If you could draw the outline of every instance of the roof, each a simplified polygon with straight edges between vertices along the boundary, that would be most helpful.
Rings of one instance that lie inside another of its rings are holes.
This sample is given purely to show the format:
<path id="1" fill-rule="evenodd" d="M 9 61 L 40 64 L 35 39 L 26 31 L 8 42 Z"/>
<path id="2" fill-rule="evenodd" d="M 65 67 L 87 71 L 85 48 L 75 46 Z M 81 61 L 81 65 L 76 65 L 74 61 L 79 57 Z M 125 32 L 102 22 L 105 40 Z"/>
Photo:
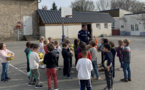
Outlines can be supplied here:
<path id="1" fill-rule="evenodd" d="M 130 13 L 132 13 L 128 11 L 120 8 L 116 9 L 113 9 L 101 11 L 97 11 L 101 13 L 103 12 L 104 13 L 108 13 L 113 17 L 120 17 L 120 12 L 123 11 Z"/>
<path id="2" fill-rule="evenodd" d="M 78 12 L 74 11 L 72 15 L 72 18 L 64 18 L 64 23 L 107 23 L 111 22 L 110 23 L 114 22 L 114 20 L 109 14 L 105 13 L 88 12 Z M 43 23 L 45 24 L 49 24 L 62 23 L 61 12 L 62 11 L 50 10 L 38 10 L 38 12 Z"/>
<path id="3" fill-rule="evenodd" d="M 127 15 L 134 15 L 141 14 L 145 14 L 145 11 L 141 12 L 140 12 L 129 14 L 124 14 Z"/>

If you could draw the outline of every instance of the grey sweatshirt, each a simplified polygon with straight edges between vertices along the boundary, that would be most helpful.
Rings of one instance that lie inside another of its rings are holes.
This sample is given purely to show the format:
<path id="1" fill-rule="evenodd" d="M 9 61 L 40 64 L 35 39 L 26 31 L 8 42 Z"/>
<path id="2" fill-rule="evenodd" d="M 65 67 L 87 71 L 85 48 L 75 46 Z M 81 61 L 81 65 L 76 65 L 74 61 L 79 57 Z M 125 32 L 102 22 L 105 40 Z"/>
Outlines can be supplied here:
<path id="1" fill-rule="evenodd" d="M 91 53 L 92 61 L 97 61 L 97 49 L 94 47 L 90 48 L 88 51 Z"/>

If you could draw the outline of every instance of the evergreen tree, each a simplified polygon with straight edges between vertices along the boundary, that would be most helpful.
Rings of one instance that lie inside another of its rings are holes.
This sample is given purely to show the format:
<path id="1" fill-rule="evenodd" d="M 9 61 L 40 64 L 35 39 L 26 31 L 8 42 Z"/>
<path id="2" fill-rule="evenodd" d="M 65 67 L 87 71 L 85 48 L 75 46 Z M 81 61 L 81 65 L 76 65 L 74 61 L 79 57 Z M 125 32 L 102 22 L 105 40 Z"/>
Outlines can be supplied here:
<path id="1" fill-rule="evenodd" d="M 56 6 L 55 2 L 53 2 L 51 10 L 57 10 L 57 6 Z"/>

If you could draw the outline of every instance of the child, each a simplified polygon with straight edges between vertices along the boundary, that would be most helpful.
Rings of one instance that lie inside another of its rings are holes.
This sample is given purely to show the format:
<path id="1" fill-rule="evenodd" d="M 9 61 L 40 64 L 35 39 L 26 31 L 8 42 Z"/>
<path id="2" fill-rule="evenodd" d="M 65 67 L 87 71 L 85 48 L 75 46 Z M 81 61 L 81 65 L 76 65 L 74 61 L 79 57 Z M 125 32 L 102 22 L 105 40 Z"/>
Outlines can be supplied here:
<path id="1" fill-rule="evenodd" d="M 81 41 L 80 40 L 79 46 L 76 50 L 76 51 L 78 55 L 81 51 L 81 48 L 80 47 L 83 42 Z"/>
<path id="2" fill-rule="evenodd" d="M 90 41 L 89 44 L 90 47 L 89 52 L 91 53 L 92 61 L 93 68 L 95 72 L 96 76 L 96 79 L 99 80 L 102 78 L 100 77 L 99 76 L 99 75 L 97 67 L 97 52 L 96 47 L 95 49 L 96 43 L 94 41 Z M 91 72 L 92 78 L 94 78 L 94 72 L 93 71 Z"/>
<path id="3" fill-rule="evenodd" d="M 26 55 L 27 61 L 27 74 L 28 76 L 30 71 L 29 67 L 29 63 L 28 54 L 30 50 L 30 48 L 31 42 L 27 42 L 26 45 L 26 49 L 24 51 Z"/>
<path id="4" fill-rule="evenodd" d="M 29 57 L 30 65 L 31 72 L 30 81 L 28 85 L 29 86 L 31 86 L 35 84 L 33 81 L 34 76 L 36 76 L 36 87 L 34 88 L 39 88 L 44 86 L 40 84 L 40 80 L 39 67 L 39 62 L 40 62 L 38 54 L 39 49 L 39 45 L 35 44 L 34 43 L 33 50 L 30 55 Z"/>
<path id="5" fill-rule="evenodd" d="M 85 50 L 84 50 L 80 53 L 82 53 L 82 57 L 84 58 L 79 59 L 77 64 L 76 67 L 76 68 L 78 72 L 78 78 L 80 82 L 80 90 L 85 90 L 85 86 L 87 89 L 88 90 L 92 90 L 91 81 L 90 83 L 91 75 L 91 71 L 93 70 L 92 63 L 87 57 L 88 52 Z"/>
<path id="6" fill-rule="evenodd" d="M 71 69 L 70 64 L 70 57 L 72 57 L 72 55 L 71 51 L 68 52 L 67 48 L 68 50 L 68 45 L 65 43 L 63 43 L 62 47 L 63 45 L 62 54 L 64 61 L 63 74 L 65 79 L 67 76 L 67 78 L 72 79 L 72 77 L 70 75 L 70 67 Z"/>
<path id="7" fill-rule="evenodd" d="M 64 42 L 65 43 L 69 46 L 68 47 L 67 51 L 70 52 L 71 51 L 70 46 L 71 43 L 70 42 L 68 39 L 65 39 Z M 71 69 L 75 67 L 72 67 L 72 60 L 73 52 L 72 55 L 70 58 L 70 70 L 72 74 L 74 71 L 71 71 L 73 70 Z"/>
<path id="8" fill-rule="evenodd" d="M 44 42 L 44 50 L 46 55 L 48 53 L 47 46 L 49 43 L 48 39 L 47 41 L 46 39 Z"/>
<path id="9" fill-rule="evenodd" d="M 57 69 L 59 70 L 60 69 L 59 64 L 59 55 L 62 50 L 60 46 L 59 47 L 59 42 L 57 41 L 55 41 L 54 44 L 55 47 L 54 47 L 56 50 L 57 64 Z"/>
<path id="10" fill-rule="evenodd" d="M 80 50 L 83 51 L 81 50 L 86 50 L 86 43 L 84 42 L 82 42 L 80 46 Z M 87 58 L 90 60 L 92 60 L 92 58 L 90 52 L 88 50 Z M 82 58 L 82 54 L 81 51 L 78 55 L 78 59 Z"/>
<path id="11" fill-rule="evenodd" d="M 8 63 L 7 58 L 12 57 L 14 57 L 14 53 L 11 51 L 7 49 L 6 50 L 6 45 L 4 43 L 0 43 L 0 55 L 2 66 L 1 80 L 2 81 L 7 81 L 11 79 L 8 77 L 8 73 L 6 72 L 8 72 L 9 62 Z M 11 56 L 7 56 L 10 52 Z"/>
<path id="12" fill-rule="evenodd" d="M 39 48 L 40 46 L 39 53 L 43 53 L 44 55 L 44 40 L 45 40 L 43 36 L 41 36 L 40 39 Z M 44 69 L 45 67 L 43 63 L 41 63 L 40 66 L 41 69 Z"/>
<path id="13" fill-rule="evenodd" d="M 75 58 L 76 62 L 75 60 L 75 67 L 78 61 L 78 54 L 77 49 L 79 46 L 79 39 L 75 39 L 74 42 L 74 50 Z"/>
<path id="14" fill-rule="evenodd" d="M 51 87 L 51 74 L 53 76 L 54 84 L 54 90 L 58 90 L 57 83 L 57 74 L 56 70 L 57 64 L 57 58 L 55 54 L 53 53 L 52 52 L 54 48 L 53 43 L 52 45 L 51 43 L 47 45 L 48 53 L 45 55 L 43 63 L 46 64 L 47 70 L 46 71 L 47 75 L 48 89 L 48 90 L 52 90 Z"/>
<path id="15" fill-rule="evenodd" d="M 49 43 L 51 43 L 52 42 L 52 38 L 50 36 L 48 39 Z"/>
<path id="16" fill-rule="evenodd" d="M 105 70 L 105 74 L 107 85 L 107 87 L 103 89 L 106 90 L 112 90 L 113 88 L 113 76 L 112 78 L 113 74 L 112 76 L 113 72 L 113 67 L 112 66 L 113 56 L 111 52 L 110 53 L 111 48 L 109 44 L 105 44 L 104 47 L 103 51 L 105 52 L 104 55 L 105 53 L 105 57 L 104 61 L 105 59 L 104 63 L 106 60 L 107 64 L 106 66 L 104 65 Z"/>
<path id="17" fill-rule="evenodd" d="M 103 37 L 101 40 L 101 44 L 99 48 L 98 47 L 98 51 L 101 51 L 101 62 L 102 60 L 101 65 L 100 67 L 104 66 L 103 65 L 103 49 L 104 41 L 103 43 L 104 39 Z"/>
<path id="18" fill-rule="evenodd" d="M 31 43 L 30 48 L 30 50 L 28 54 L 28 59 L 29 59 L 31 52 L 32 54 L 34 43 Z M 31 75 L 31 71 L 30 69 L 29 78 L 30 80 Z M 34 76 L 34 82 L 36 82 L 36 76 Z M 29 70 L 30 68 L 30 60 L 29 62 Z"/>
<path id="19" fill-rule="evenodd" d="M 131 54 L 131 50 L 129 46 L 130 42 L 128 39 L 124 39 L 126 40 L 123 40 L 123 49 L 120 50 L 122 50 L 123 58 L 122 57 L 123 65 L 124 79 L 121 79 L 121 81 L 126 82 L 131 81 L 131 75 L 130 62 Z M 128 70 L 128 76 L 127 74 L 126 70 L 127 72 Z"/>
<path id="20" fill-rule="evenodd" d="M 110 50 L 113 56 L 113 62 L 112 60 L 113 70 L 113 78 L 115 78 L 115 57 L 116 51 L 114 47 L 115 47 L 115 43 L 113 41 L 109 41 L 109 45 L 111 46 L 111 50 Z"/>
<path id="21" fill-rule="evenodd" d="M 120 69 L 121 71 L 123 67 L 122 63 L 123 65 L 122 58 L 123 56 L 121 52 L 121 48 L 123 44 L 123 41 L 122 40 L 118 40 L 118 47 L 116 51 L 117 53 L 117 57 L 119 57 L 120 65 L 119 71 Z"/>
<path id="22" fill-rule="evenodd" d="M 104 60 L 105 54 L 103 50 L 102 52 L 102 56 L 101 54 L 102 58 L 102 66 L 104 67 Z M 109 41 L 107 40 L 109 39 L 104 38 L 103 41 L 103 47 L 106 43 L 107 45 Z M 100 71 L 104 71 L 104 69 L 105 68 L 98 70 Z"/>

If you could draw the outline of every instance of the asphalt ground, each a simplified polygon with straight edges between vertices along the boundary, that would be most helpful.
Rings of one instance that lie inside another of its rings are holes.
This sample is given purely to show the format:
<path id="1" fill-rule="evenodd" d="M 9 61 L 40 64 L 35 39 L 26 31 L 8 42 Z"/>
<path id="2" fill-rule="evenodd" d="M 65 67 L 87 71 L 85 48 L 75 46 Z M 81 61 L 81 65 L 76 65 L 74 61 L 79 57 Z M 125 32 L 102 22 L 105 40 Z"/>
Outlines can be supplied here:
<path id="1" fill-rule="evenodd" d="M 116 56 L 115 62 L 116 66 L 115 64 L 116 69 L 115 71 L 116 75 L 114 81 L 114 90 L 145 90 L 145 67 L 144 69 L 145 63 L 145 37 L 129 36 L 116 36 L 112 37 L 105 37 L 108 38 L 110 40 L 115 42 L 117 47 L 117 42 L 118 40 L 128 38 L 131 42 L 130 46 L 132 51 L 131 52 L 131 65 L 132 81 L 127 83 L 122 82 L 119 80 L 123 78 L 123 71 L 118 71 L 118 69 L 120 66 L 119 60 Z M 11 79 L 10 81 L 6 82 L 0 82 L 0 90 L 35 90 L 35 86 L 29 87 L 27 86 L 29 80 L 26 74 L 26 57 L 24 52 L 25 46 L 26 41 L 18 41 L 20 42 L 14 41 L 10 41 L 8 42 L 3 42 L 7 44 L 7 48 L 15 53 L 15 57 L 13 61 L 10 62 L 8 74 Z M 75 69 L 73 69 L 74 73 L 72 74 L 73 78 L 74 79 L 64 79 L 63 76 L 62 69 L 61 70 L 57 71 L 58 82 L 59 90 L 79 90 L 79 82 L 77 78 L 77 73 Z M 99 72 L 101 79 L 102 80 L 94 80 L 92 83 L 93 90 L 103 90 L 103 89 L 106 85 L 105 76 L 103 72 Z M 40 71 L 40 79 L 44 86 L 43 88 L 40 88 L 40 90 L 46 90 L 48 89 L 47 84 L 46 70 L 44 69 L 39 69 Z M 61 67 L 61 69 L 63 65 L 63 60 L 61 55 L 60 53 L 60 57 L 59 64 Z M 101 61 L 101 55 L 98 51 L 97 58 L 98 56 L 98 65 Z M 34 43 L 39 43 L 39 41 L 30 41 Z M 75 60 L 73 57 L 73 65 L 74 67 Z M 0 73 L 2 68 L 0 63 Z M 73 44 L 73 39 L 71 39 L 70 40 Z M 52 88 L 53 86 L 53 80 L 52 82 Z"/>

